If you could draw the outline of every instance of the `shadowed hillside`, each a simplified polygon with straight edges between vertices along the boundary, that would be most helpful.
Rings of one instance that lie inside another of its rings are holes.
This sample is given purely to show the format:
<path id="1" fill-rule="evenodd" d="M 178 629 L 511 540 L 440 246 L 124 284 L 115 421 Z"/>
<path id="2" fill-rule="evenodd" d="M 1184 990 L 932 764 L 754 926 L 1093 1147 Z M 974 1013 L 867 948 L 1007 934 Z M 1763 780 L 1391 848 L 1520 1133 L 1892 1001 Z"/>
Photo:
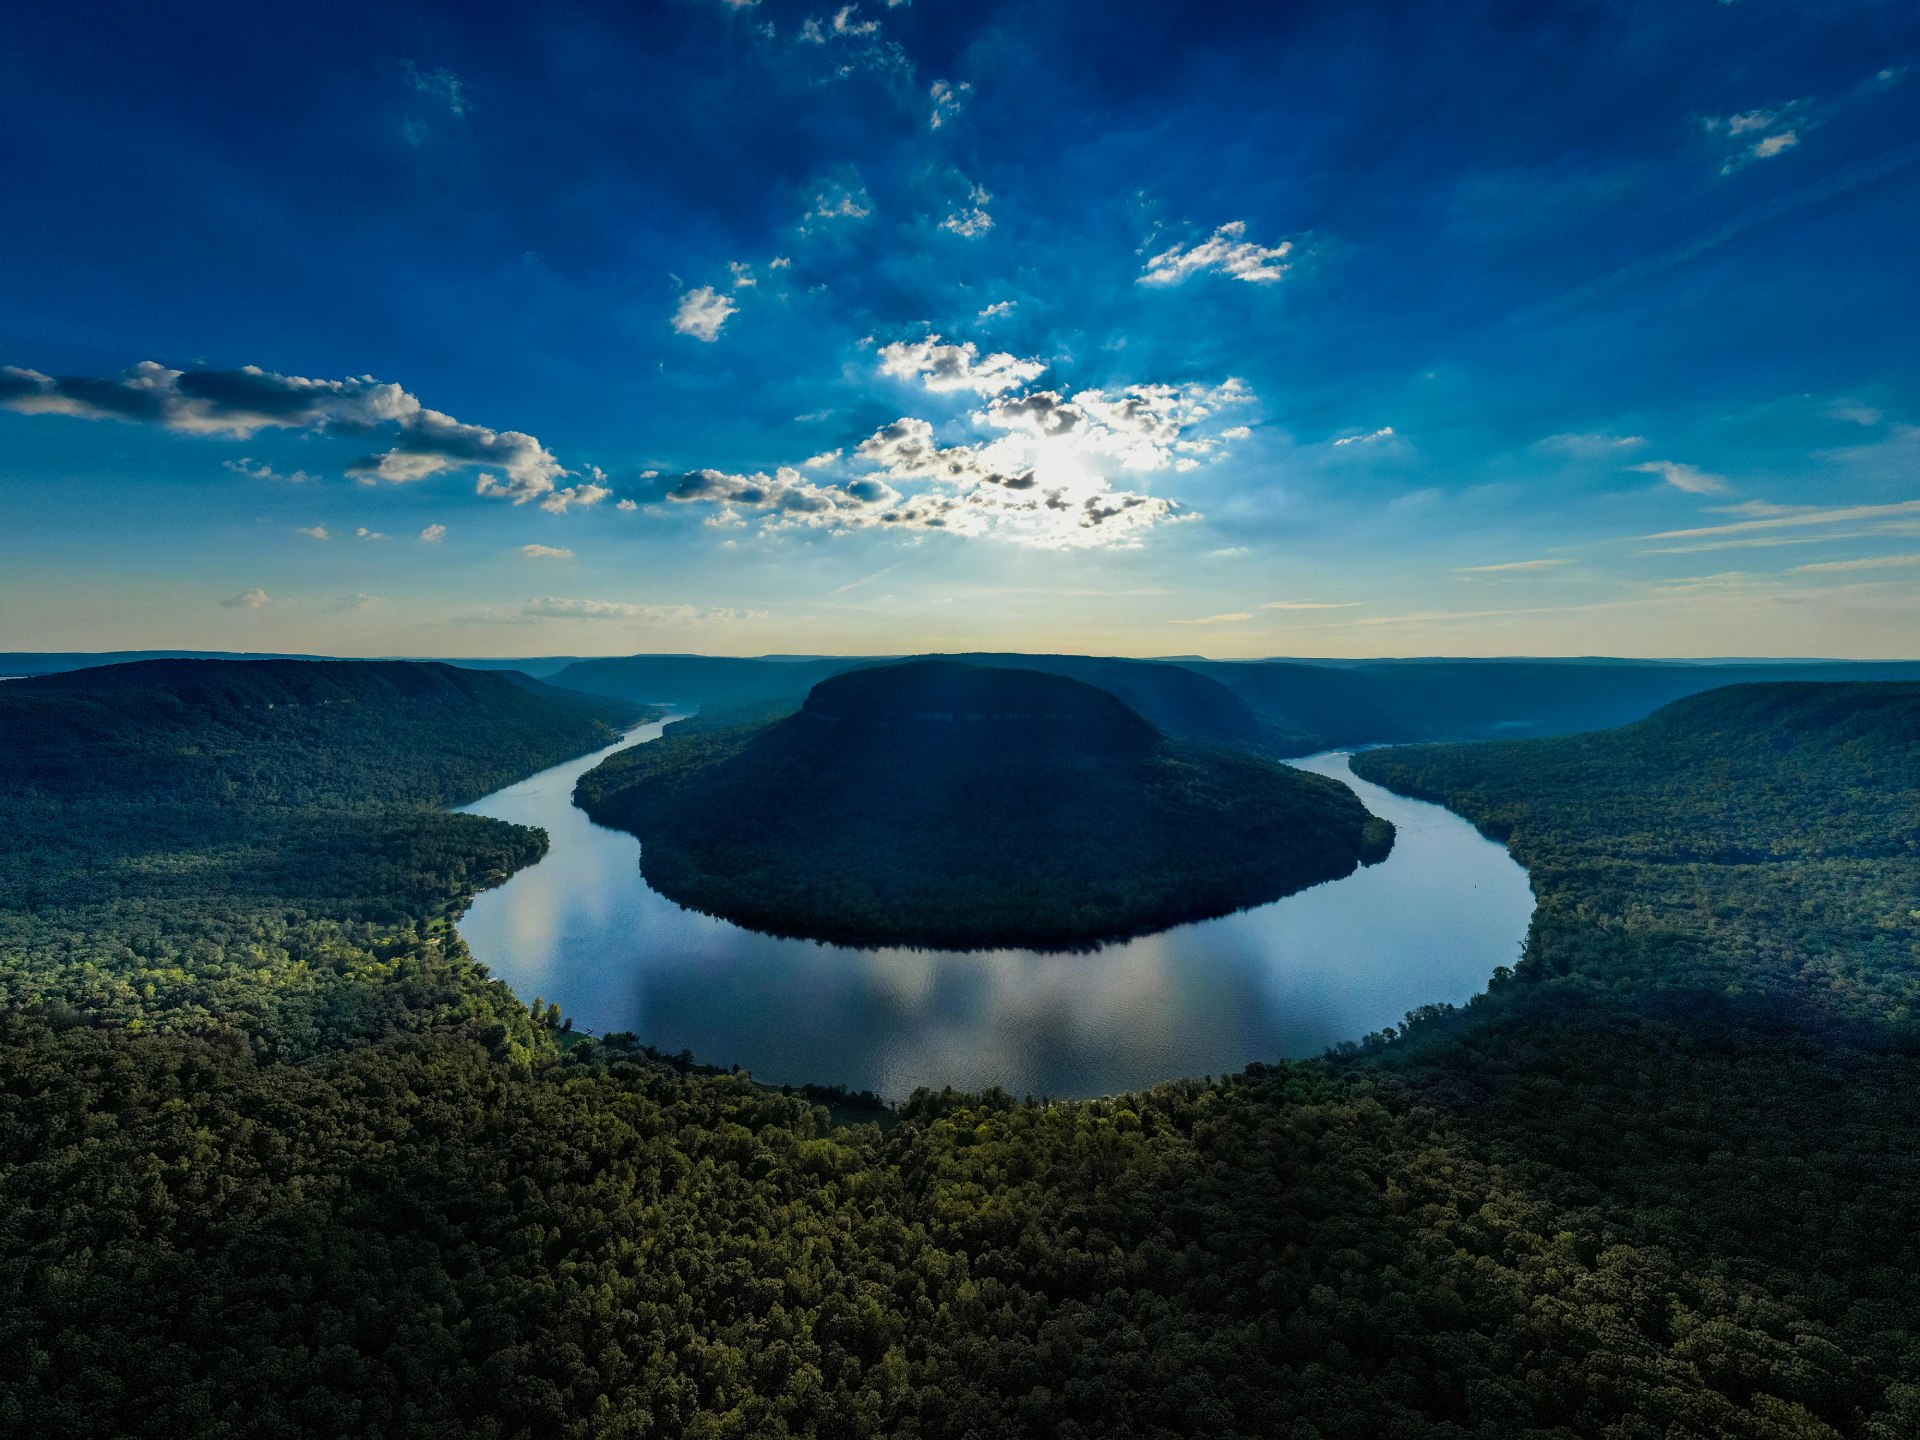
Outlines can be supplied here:
<path id="1" fill-rule="evenodd" d="M 593 818 L 637 832 L 647 880 L 670 898 L 762 930 L 852 943 L 969 946 L 1084 944 L 1261 903 L 1384 856 L 1392 833 L 1341 785 L 1236 751 L 1175 741 L 1105 689 L 1041 671 L 927 661 L 855 670 L 819 683 L 797 713 L 769 721 L 720 718 L 672 727 L 661 740 L 614 755 L 579 782 L 578 800 Z"/>

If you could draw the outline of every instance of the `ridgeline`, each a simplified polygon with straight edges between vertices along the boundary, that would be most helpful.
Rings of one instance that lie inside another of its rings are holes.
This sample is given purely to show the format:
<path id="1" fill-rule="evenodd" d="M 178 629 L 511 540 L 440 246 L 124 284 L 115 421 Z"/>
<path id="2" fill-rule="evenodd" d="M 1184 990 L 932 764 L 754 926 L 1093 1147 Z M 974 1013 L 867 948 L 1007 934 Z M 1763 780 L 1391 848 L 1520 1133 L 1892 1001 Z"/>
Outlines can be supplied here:
<path id="1" fill-rule="evenodd" d="M 1369 814 L 1346 786 L 1236 750 L 1175 741 L 1106 690 L 1047 672 L 925 661 L 850 671 L 817 684 L 797 713 L 773 719 L 736 715 L 675 725 L 660 740 L 617 753 L 579 781 L 576 799 L 596 821 L 636 832 L 647 881 L 672 900 L 761 931 L 850 944 L 960 948 L 1081 946 L 1264 903 L 1385 857 L 1393 828 Z"/>

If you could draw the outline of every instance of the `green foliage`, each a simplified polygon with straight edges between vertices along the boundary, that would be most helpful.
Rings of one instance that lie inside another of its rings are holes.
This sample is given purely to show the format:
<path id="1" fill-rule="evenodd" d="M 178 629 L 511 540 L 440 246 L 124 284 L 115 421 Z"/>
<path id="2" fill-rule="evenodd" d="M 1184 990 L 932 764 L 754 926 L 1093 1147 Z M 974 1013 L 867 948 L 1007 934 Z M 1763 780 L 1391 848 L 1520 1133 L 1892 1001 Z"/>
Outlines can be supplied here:
<path id="1" fill-rule="evenodd" d="M 540 832 L 445 811 L 524 774 L 605 744 L 641 714 L 635 707 L 441 665 L 347 662 L 166 660 L 114 666 L 0 685 L 0 834 L 0 1000 L 9 1006 L 58 1005 L 128 1028 L 196 1029 L 236 1021 L 260 1044 L 303 1053 L 350 1035 L 373 1035 L 443 1007 L 498 1018 L 519 1008 L 504 991 L 470 991 L 459 976 L 469 965 L 457 936 L 437 924 L 472 895 L 545 851 Z"/>
<path id="2" fill-rule="evenodd" d="M 800 712 L 760 724 L 736 711 L 701 722 L 681 722 L 659 741 L 614 754 L 580 781 L 575 794 L 591 817 L 638 833 L 647 881 L 677 902 L 771 932 L 855 944 L 1075 946 L 1258 905 L 1384 857 L 1392 842 L 1392 826 L 1369 815 L 1346 786 L 1235 750 L 1175 742 L 1108 692 L 1046 673 L 934 662 L 861 669 L 820 682 Z"/>
<path id="3" fill-rule="evenodd" d="M 39 794 L 101 821 L 117 855 L 167 854 L 169 863 L 46 874 L 49 951 L 8 952 L 0 969 L 61 977 L 62 990 L 15 995 L 0 1014 L 0 1433 L 41 1436 L 1067 1437 L 1514 1440 L 1903 1440 L 1920 1430 L 1919 1058 L 1897 1023 L 1911 952 L 1852 953 L 1852 935 L 1910 865 L 1915 697 L 1875 693 L 1744 697 L 1609 738 L 1366 755 L 1359 769 L 1451 799 L 1540 861 L 1542 915 L 1525 963 L 1471 1007 L 1434 1007 L 1348 1055 L 1074 1104 L 922 1091 L 882 1126 L 858 1122 L 866 1097 L 810 1086 L 788 1096 L 621 1037 L 562 1036 L 555 1006 L 534 1016 L 465 960 L 443 919 L 487 872 L 537 852 L 480 846 L 455 826 L 415 865 L 416 782 L 252 731 L 214 768 L 187 754 L 150 756 L 155 788 L 216 817 L 238 758 L 253 753 L 283 795 L 271 835 L 349 837 L 372 814 L 408 843 L 354 885 L 359 849 L 337 867 L 193 864 L 183 820 L 163 807 L 114 812 L 79 764 Z M 351 955 L 326 993 L 352 1018 L 320 1025 L 288 960 L 217 967 L 200 936 L 259 927 L 291 914 Z M 1775 920 L 1717 899 L 1756 867 L 1856 866 L 1814 912 L 1843 927 L 1816 966 Z M 366 703 L 328 741 L 352 752 L 362 726 L 401 764 L 488 720 L 449 706 L 407 714 Z M 1651 873 L 1692 866 L 1693 899 L 1640 888 L 1634 845 Z M 227 973 L 217 994 L 163 975 Z M 194 873 L 230 877 L 195 898 Z"/>

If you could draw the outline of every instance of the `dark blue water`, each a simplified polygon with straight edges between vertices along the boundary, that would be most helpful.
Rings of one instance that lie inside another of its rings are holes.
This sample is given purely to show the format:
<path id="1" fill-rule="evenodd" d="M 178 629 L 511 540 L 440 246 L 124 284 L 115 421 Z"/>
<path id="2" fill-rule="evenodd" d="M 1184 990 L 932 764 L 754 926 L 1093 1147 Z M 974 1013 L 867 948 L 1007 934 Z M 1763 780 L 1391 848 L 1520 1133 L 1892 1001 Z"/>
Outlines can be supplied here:
<path id="1" fill-rule="evenodd" d="M 1306 1056 L 1400 1020 L 1408 1010 L 1432 1001 L 1463 1002 L 1484 987 L 1494 966 L 1516 961 L 1534 903 L 1526 874 L 1498 847 L 1444 808 L 1399 797 L 1351 775 L 1344 752 L 1294 762 L 1347 783 L 1399 832 L 1388 861 L 1256 909 L 1081 954 L 859 950 L 763 936 L 681 908 L 644 884 L 634 837 L 595 825 L 570 803 L 574 781 L 612 750 L 553 768 L 466 807 L 470 812 L 546 828 L 552 845 L 545 859 L 478 898 L 459 928 L 475 955 L 526 999 L 541 995 L 591 1031 L 629 1030 L 669 1053 L 690 1048 L 702 1062 L 743 1067 L 764 1081 L 842 1083 L 898 1099 L 921 1085 L 1083 1097 L 1142 1087 L 1167 1078 L 1234 1072 L 1251 1061 Z M 622 745 L 656 739 L 658 723 L 634 731 Z"/>

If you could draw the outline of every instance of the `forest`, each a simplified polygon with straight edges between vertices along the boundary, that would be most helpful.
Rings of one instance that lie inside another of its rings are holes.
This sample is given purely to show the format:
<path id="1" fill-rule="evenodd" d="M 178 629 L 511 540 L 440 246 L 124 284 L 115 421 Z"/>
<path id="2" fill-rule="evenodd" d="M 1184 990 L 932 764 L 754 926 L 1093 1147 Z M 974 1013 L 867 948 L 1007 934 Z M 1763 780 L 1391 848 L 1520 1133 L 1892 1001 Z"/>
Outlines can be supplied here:
<path id="1" fill-rule="evenodd" d="M 675 723 L 659 741 L 617 752 L 581 779 L 575 794 L 592 819 L 637 833 L 647 883 L 677 903 L 771 933 L 860 945 L 1078 947 L 1258 905 L 1385 858 L 1393 827 L 1369 814 L 1347 786 L 1240 750 L 1175 741 L 1112 693 L 1067 677 L 1030 670 L 922 661 L 850 671 L 816 684 L 797 713 L 770 719 L 737 710 Z"/>
<path id="2" fill-rule="evenodd" d="M 538 837 L 431 809 L 596 744 L 631 716 L 481 678 L 315 665 L 289 675 L 236 666 L 0 686 L 0 793 L 27 860 L 8 850 L 0 1079 L 0 1432 L 40 1436 L 1287 1436 L 1297 1440 L 1531 1437 L 1901 1440 L 1920 1431 L 1919 1053 L 1910 1008 L 1920 934 L 1920 686 L 1762 686 L 1709 693 L 1624 730 L 1559 739 L 1370 752 L 1355 767 L 1393 787 L 1442 799 L 1509 843 L 1532 872 L 1541 907 L 1523 960 L 1469 1007 L 1432 1007 L 1334 1054 L 1079 1103 L 922 1091 L 881 1125 L 837 1123 L 828 1104 L 650 1053 L 632 1038 L 570 1036 L 551 1006 L 536 1015 L 467 959 L 449 922 L 479 884 L 538 853 Z"/>

